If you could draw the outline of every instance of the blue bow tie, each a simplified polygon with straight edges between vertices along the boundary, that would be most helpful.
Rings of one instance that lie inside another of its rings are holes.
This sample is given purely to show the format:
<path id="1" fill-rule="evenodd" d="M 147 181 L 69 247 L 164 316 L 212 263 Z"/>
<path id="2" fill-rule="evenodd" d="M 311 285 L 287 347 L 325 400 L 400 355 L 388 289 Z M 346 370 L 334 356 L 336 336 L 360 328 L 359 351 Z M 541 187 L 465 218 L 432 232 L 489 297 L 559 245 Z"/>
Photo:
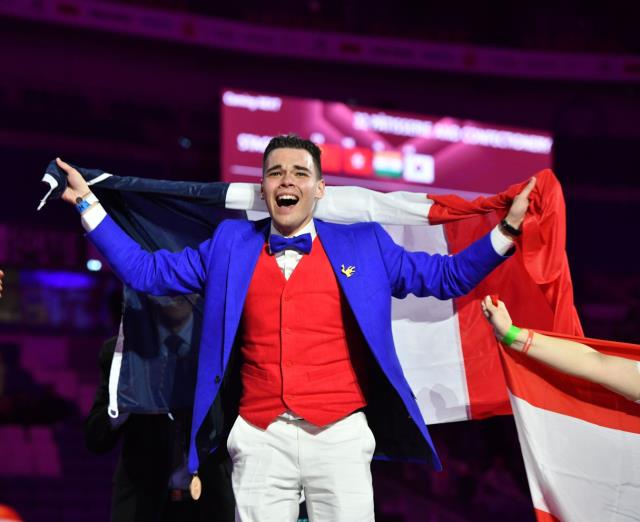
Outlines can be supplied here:
<path id="1" fill-rule="evenodd" d="M 306 233 L 295 237 L 288 238 L 278 235 L 271 234 L 269 241 L 270 252 L 274 254 L 285 250 L 292 249 L 308 255 L 311 250 L 312 242 L 311 233 Z"/>

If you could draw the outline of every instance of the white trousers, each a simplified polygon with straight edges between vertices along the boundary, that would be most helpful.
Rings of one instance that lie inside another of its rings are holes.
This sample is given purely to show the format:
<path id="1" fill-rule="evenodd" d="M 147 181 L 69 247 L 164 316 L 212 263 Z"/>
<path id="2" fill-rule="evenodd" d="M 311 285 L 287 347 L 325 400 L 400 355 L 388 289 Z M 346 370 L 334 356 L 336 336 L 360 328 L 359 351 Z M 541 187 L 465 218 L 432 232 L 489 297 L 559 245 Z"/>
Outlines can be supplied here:
<path id="1" fill-rule="evenodd" d="M 370 465 L 375 447 L 375 440 L 363 412 L 357 412 L 333 424 L 319 428 L 302 419 L 297 419 L 288 414 L 281 415 L 264 430 L 249 423 L 239 416 L 230 432 L 227 445 L 233 463 L 232 482 L 236 503 L 236 522 L 296 522 L 301 494 L 304 492 L 310 522 L 368 522 L 374 520 L 373 493 Z"/>

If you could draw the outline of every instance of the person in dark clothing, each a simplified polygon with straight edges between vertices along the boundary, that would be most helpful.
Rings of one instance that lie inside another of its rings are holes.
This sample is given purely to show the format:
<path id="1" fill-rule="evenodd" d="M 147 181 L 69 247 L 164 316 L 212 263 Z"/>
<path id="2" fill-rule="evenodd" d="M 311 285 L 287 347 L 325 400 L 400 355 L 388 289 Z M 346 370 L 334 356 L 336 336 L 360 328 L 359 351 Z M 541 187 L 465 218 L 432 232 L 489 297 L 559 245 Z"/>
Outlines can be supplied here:
<path id="1" fill-rule="evenodd" d="M 190 411 L 176 411 L 170 416 L 166 414 L 121 414 L 118 419 L 112 419 L 107 412 L 109 397 L 109 374 L 116 343 L 115 337 L 105 342 L 100 352 L 101 381 L 96 393 L 93 404 L 85 423 L 85 441 L 88 449 L 97 454 L 109 453 L 122 438 L 122 449 L 114 476 L 111 509 L 111 522 L 118 522 L 193 521 L 222 522 L 233 521 L 235 507 L 230 478 L 231 467 L 228 456 L 211 455 L 200 468 L 199 475 L 203 483 L 202 496 L 196 501 L 192 499 L 187 489 L 173 487 L 172 482 L 188 443 L 188 430 L 191 422 Z"/>

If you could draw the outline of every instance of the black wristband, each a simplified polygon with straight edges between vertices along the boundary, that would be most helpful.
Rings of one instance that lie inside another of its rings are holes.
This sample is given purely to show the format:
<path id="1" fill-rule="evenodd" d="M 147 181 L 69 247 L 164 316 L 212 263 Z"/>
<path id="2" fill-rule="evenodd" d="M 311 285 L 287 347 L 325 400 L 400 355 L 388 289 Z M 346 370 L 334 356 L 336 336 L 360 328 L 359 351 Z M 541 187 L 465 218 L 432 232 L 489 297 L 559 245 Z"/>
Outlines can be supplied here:
<path id="1" fill-rule="evenodd" d="M 500 226 L 503 231 L 507 234 L 513 236 L 519 236 L 522 234 L 522 230 L 518 229 L 517 229 L 511 225 L 505 220 L 507 219 L 503 219 L 500 223 Z"/>

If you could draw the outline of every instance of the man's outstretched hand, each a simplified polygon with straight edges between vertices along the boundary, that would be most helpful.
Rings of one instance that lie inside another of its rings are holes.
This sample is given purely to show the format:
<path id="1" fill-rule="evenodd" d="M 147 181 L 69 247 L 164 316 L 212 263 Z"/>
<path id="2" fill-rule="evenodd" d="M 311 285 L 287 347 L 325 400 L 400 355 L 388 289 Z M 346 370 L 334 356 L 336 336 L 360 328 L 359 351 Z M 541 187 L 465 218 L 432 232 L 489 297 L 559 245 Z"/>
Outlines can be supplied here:
<path id="1" fill-rule="evenodd" d="M 56 158 L 57 165 L 67 174 L 67 187 L 61 197 L 65 201 L 70 203 L 76 205 L 78 198 L 83 198 L 91 191 L 87 183 L 79 172 L 74 168 L 59 158 Z"/>
<path id="2" fill-rule="evenodd" d="M 524 188 L 514 199 L 507 215 L 505 218 L 508 224 L 517 229 L 519 229 L 525 217 L 529 204 L 529 197 L 531 192 L 535 186 L 536 182 L 536 178 L 532 177 Z"/>
<path id="3" fill-rule="evenodd" d="M 1 269 L 0 272 L 0 297 L 2 297 L 2 291 L 3 287 L 2 282 L 4 275 L 4 273 Z"/>

